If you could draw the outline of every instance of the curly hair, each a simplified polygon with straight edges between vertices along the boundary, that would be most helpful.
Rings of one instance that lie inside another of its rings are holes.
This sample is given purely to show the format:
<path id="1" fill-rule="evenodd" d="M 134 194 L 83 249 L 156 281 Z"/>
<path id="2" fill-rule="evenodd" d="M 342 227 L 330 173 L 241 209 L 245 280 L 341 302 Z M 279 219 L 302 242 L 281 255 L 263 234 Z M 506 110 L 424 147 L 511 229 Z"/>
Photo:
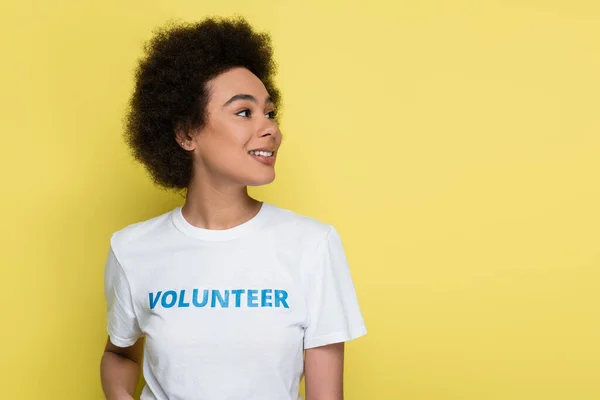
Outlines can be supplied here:
<path id="1" fill-rule="evenodd" d="M 197 23 L 170 23 L 158 29 L 144 48 L 144 53 L 135 72 L 135 87 L 129 103 L 129 108 L 125 118 L 125 140 L 132 150 L 134 158 L 144 165 L 155 183 L 167 189 L 184 189 L 188 187 L 192 174 L 192 155 L 177 144 L 175 134 L 176 129 L 183 129 L 187 132 L 193 129 L 201 129 L 206 123 L 206 109 L 209 99 L 209 95 L 206 83 L 220 74 L 236 67 L 246 68 L 262 80 L 276 107 L 280 104 L 280 94 L 274 83 L 275 66 L 270 35 L 255 31 L 243 17 L 231 18 L 209 18 Z"/>

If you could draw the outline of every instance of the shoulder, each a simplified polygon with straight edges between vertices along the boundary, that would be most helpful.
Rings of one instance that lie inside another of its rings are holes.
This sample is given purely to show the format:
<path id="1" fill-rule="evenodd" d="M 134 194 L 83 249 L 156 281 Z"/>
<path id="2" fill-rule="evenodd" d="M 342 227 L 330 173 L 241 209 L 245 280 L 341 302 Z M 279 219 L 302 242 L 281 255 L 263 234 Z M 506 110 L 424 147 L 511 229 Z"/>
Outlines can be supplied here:
<path id="1" fill-rule="evenodd" d="M 125 249 L 132 250 L 142 247 L 152 248 L 158 242 L 164 239 L 164 235 L 169 231 L 173 210 L 171 210 L 165 213 L 147 220 L 131 224 L 113 233 L 110 240 L 111 250 L 118 256 L 122 254 Z"/>
<path id="2" fill-rule="evenodd" d="M 287 209 L 278 207 L 273 205 L 269 205 L 271 214 L 269 221 L 270 228 L 280 237 L 286 237 L 299 243 L 303 243 L 307 245 L 311 244 L 316 245 L 321 242 L 332 233 L 337 234 L 335 228 L 330 224 L 321 220 Z"/>

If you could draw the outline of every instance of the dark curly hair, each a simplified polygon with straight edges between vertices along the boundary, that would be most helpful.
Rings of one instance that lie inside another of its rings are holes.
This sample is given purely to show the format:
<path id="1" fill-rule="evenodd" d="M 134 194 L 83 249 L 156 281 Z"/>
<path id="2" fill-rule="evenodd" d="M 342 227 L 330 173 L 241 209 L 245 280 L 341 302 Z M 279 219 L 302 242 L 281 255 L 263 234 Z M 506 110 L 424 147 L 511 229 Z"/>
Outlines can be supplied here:
<path id="1" fill-rule="evenodd" d="M 271 40 L 268 34 L 257 32 L 241 17 L 231 18 L 209 18 L 197 23 L 170 23 L 158 29 L 144 48 L 145 52 L 138 65 L 135 75 L 135 88 L 129 103 L 129 108 L 125 118 L 125 138 L 135 158 L 145 166 L 156 184 L 168 189 L 184 189 L 188 187 L 192 173 L 192 155 L 177 144 L 174 131 L 181 129 L 188 132 L 193 129 L 201 129 L 206 121 L 206 107 L 209 100 L 206 83 L 220 74 L 236 67 L 246 68 L 262 80 L 276 107 L 280 104 L 280 94 L 274 83 L 275 65 L 272 54 Z"/>

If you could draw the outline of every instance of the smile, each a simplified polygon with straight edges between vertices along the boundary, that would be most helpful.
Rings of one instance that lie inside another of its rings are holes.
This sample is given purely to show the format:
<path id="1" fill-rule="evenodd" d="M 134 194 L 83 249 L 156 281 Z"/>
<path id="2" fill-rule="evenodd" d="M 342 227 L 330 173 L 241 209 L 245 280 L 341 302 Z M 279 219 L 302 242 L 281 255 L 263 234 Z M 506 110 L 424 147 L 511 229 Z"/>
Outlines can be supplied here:
<path id="1" fill-rule="evenodd" d="M 265 151 L 250 151 L 249 154 L 252 155 L 257 155 L 267 157 L 271 157 L 273 154 L 273 152 Z"/>
<path id="2" fill-rule="evenodd" d="M 269 151 L 249 151 L 248 153 L 255 160 L 267 165 L 273 165 L 275 162 L 275 152 Z"/>

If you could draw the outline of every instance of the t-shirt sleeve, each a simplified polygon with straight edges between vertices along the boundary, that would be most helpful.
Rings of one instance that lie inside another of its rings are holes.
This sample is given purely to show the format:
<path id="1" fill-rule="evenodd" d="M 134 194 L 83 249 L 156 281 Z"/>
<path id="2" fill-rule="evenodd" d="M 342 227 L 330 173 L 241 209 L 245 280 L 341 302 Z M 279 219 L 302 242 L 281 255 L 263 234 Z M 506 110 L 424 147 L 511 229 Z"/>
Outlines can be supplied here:
<path id="1" fill-rule="evenodd" d="M 121 347 L 127 347 L 133 345 L 142 335 L 133 306 L 130 286 L 124 271 L 111 246 L 105 266 L 104 288 L 107 310 L 107 329 L 111 342 L 115 345 Z"/>
<path id="2" fill-rule="evenodd" d="M 308 312 L 308 323 L 304 335 L 304 349 L 322 346 L 329 344 L 349 341 L 364 335 L 367 331 L 359 305 L 349 268 L 340 236 L 334 227 L 330 226 L 327 234 L 314 253 L 308 258 L 311 265 L 306 266 L 309 271 L 306 281 L 306 292 Z"/>

